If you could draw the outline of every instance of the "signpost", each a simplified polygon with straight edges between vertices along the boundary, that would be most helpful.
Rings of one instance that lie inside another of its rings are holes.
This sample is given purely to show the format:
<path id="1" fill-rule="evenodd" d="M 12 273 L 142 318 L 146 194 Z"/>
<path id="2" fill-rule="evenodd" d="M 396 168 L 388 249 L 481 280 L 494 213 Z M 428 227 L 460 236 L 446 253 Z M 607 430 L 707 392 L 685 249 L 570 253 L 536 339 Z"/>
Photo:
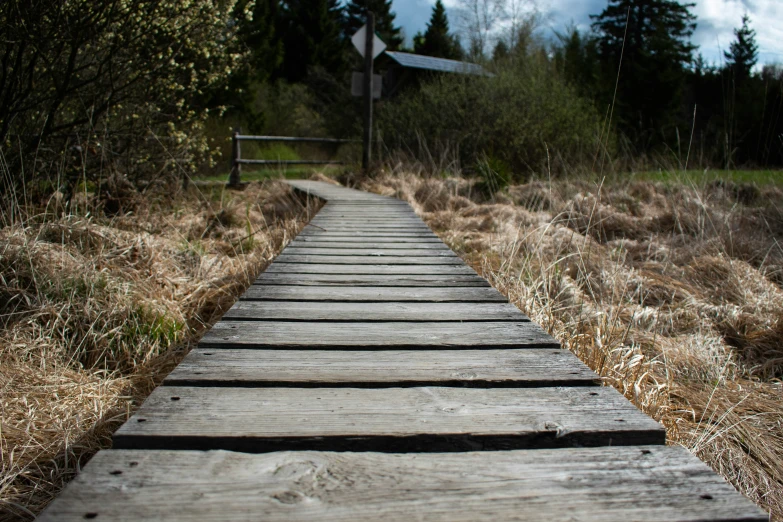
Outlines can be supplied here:
<path id="1" fill-rule="evenodd" d="M 374 14 L 368 10 L 366 24 L 350 39 L 364 59 L 364 67 L 362 91 L 364 100 L 363 115 L 363 144 L 362 167 L 366 174 L 369 170 L 372 134 L 373 90 L 374 79 L 373 70 L 373 62 L 376 57 L 383 52 L 386 47 L 385 43 L 375 34 L 375 25 Z"/>

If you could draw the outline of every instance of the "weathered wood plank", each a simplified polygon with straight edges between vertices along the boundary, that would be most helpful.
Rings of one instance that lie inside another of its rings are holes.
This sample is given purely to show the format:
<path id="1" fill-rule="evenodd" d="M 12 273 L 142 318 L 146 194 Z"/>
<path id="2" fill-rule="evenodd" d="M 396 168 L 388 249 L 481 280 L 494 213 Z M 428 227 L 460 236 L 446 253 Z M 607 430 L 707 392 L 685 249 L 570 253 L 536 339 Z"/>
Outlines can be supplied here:
<path id="1" fill-rule="evenodd" d="M 290 245 L 285 248 L 281 254 L 292 255 L 309 255 L 332 256 L 364 256 L 387 257 L 407 257 L 411 256 L 422 257 L 457 257 L 455 253 L 447 249 L 396 249 L 374 248 L 345 248 L 341 249 L 318 247 L 314 247 L 295 245 Z"/>
<path id="2" fill-rule="evenodd" d="M 352 322 L 348 323 L 263 321 L 220 321 L 201 339 L 200 346 L 204 348 L 289 348 L 308 349 L 327 348 L 388 349 L 449 348 L 559 348 L 559 343 L 536 324 L 529 322 L 392 322 L 372 323 Z"/>
<path id="3" fill-rule="evenodd" d="M 445 246 L 440 238 L 434 235 L 430 237 L 399 237 L 386 235 L 380 236 L 365 236 L 334 234 L 328 234 L 310 235 L 298 235 L 294 241 L 304 243 L 324 243 L 329 242 L 346 243 L 363 243 L 370 242 L 382 244 L 387 243 L 413 245 Z"/>
<path id="4" fill-rule="evenodd" d="M 386 303 L 369 303 L 345 302 L 325 304 L 321 302 L 273 301 L 237 301 L 223 316 L 223 320 L 261 320 L 358 322 L 362 321 L 375 322 L 384 321 L 388 322 L 475 321 L 528 321 L 529 319 L 510 303 L 402 303 L 398 302 Z"/>
<path id="5" fill-rule="evenodd" d="M 492 287 L 427 287 L 423 288 L 407 287 L 355 287 L 328 285 L 324 286 L 289 286 L 273 285 L 267 286 L 253 285 L 241 296 L 239 300 L 296 301 L 350 302 L 461 302 L 465 303 L 478 302 L 507 302 L 506 298 Z"/>
<path id="6" fill-rule="evenodd" d="M 304 358 L 301 351 L 269 350 L 264 352 L 226 349 L 218 350 L 197 348 L 191 351 L 164 381 L 164 385 L 181 386 L 274 387 L 290 386 L 301 387 L 325 386 L 362 387 L 438 386 L 509 387 L 593 386 L 600 381 L 599 377 L 568 350 L 539 349 L 467 350 L 452 351 L 448 350 L 404 351 L 383 350 L 371 352 L 363 351 L 336 351 L 312 350 Z"/>
<path id="7" fill-rule="evenodd" d="M 489 283 L 480 277 L 471 275 L 405 275 L 329 274 L 297 274 L 275 273 L 262 273 L 260 277 L 255 280 L 253 284 L 264 285 L 313 286 L 338 285 L 343 286 L 374 286 L 378 287 L 395 286 L 420 287 L 490 287 Z"/>
<path id="8" fill-rule="evenodd" d="M 402 216 L 374 217 L 370 215 L 351 217 L 340 216 L 332 217 L 325 217 L 320 214 L 310 220 L 310 223 L 339 225 L 343 224 L 352 225 L 384 225 L 388 226 L 397 225 L 424 225 L 424 222 L 417 216 L 406 217 Z"/>
<path id="9" fill-rule="evenodd" d="M 344 241 L 320 241 L 301 239 L 292 240 L 288 245 L 289 248 L 294 247 L 324 248 L 333 249 L 381 249 L 385 250 L 389 249 L 396 250 L 440 250 L 451 251 L 444 243 L 426 242 L 372 241 L 356 241 L 352 242 Z"/>
<path id="10" fill-rule="evenodd" d="M 275 258 L 275 263 L 319 264 L 381 264 L 412 265 L 464 265 L 463 261 L 458 257 L 434 257 L 412 256 L 403 257 L 383 256 L 347 256 L 311 255 L 300 255 L 283 253 Z"/>
<path id="11" fill-rule="evenodd" d="M 371 223 L 365 221 L 357 222 L 352 222 L 339 219 L 332 221 L 323 221 L 323 224 L 311 221 L 309 226 L 317 225 L 328 229 L 333 228 L 356 230 L 370 229 L 375 230 L 428 230 L 431 229 L 420 220 L 412 221 L 404 221 L 399 223 L 395 220 L 391 222 L 387 220 L 381 222 Z"/>
<path id="12" fill-rule="evenodd" d="M 475 271 L 466 265 L 390 265 L 374 264 L 370 265 L 346 264 L 313 264 L 291 263 L 273 263 L 266 269 L 265 273 L 283 273 L 344 274 L 405 275 L 456 275 L 460 274 L 469 275 L 476 275 Z"/>
<path id="13" fill-rule="evenodd" d="M 162 386 L 155 390 L 136 413 L 114 434 L 114 447 L 124 449 L 225 449 L 234 451 L 263 452 L 299 449 L 338 451 L 427 452 L 440 451 L 493 450 L 665 443 L 665 429 L 637 409 L 612 387 L 497 388 L 486 389 L 439 387 L 369 389 L 365 388 L 215 388 Z"/>
<path id="14" fill-rule="evenodd" d="M 329 227 L 328 229 L 314 225 L 306 225 L 299 234 L 307 236 L 334 235 L 346 235 L 371 237 L 375 236 L 380 237 L 426 237 L 430 238 L 437 237 L 431 230 L 422 228 L 413 230 L 388 229 L 384 230 L 373 230 L 347 229 L 343 227 Z"/>
<path id="15" fill-rule="evenodd" d="M 143 520 L 192 521 L 285 522 L 300 521 L 472 521 L 566 520 L 588 522 L 654 522 L 668 521 L 767 522 L 768 516 L 682 447 L 623 447 L 411 455 L 372 453 L 282 452 L 257 455 L 219 451 L 116 450 L 100 451 L 38 520 L 42 522 L 75 522 L 90 518 L 122 522 Z"/>

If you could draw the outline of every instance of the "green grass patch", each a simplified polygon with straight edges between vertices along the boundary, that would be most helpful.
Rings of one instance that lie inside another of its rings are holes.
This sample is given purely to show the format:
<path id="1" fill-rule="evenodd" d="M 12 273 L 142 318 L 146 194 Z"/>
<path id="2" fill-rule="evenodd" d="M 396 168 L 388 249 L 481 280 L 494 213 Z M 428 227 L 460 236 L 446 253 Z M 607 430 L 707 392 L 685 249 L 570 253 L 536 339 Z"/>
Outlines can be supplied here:
<path id="1" fill-rule="evenodd" d="M 309 166 L 287 166 L 263 167 L 255 167 L 251 165 L 243 165 L 241 180 L 244 182 L 257 181 L 261 181 L 269 179 L 306 179 L 316 172 L 319 172 L 325 175 L 335 174 L 341 170 L 343 166 L 326 165 L 317 167 Z M 211 176 L 201 176 L 194 178 L 194 181 L 205 182 L 227 182 L 229 175 L 227 172 L 223 174 Z"/>

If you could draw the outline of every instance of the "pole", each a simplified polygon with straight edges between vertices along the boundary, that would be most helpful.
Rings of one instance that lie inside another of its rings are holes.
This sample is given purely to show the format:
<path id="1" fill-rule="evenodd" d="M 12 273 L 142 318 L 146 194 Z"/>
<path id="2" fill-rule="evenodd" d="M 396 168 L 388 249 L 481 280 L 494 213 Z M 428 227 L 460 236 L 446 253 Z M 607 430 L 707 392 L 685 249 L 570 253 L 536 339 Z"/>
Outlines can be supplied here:
<path id="1" fill-rule="evenodd" d="M 241 165 L 238 161 L 241 156 L 240 141 L 238 138 L 242 129 L 235 127 L 232 138 L 232 164 L 228 184 L 229 186 L 236 187 L 241 184 Z"/>
<path id="2" fill-rule="evenodd" d="M 364 63 L 363 90 L 364 102 L 363 121 L 364 125 L 362 166 L 365 174 L 369 173 L 369 168 L 371 157 L 372 123 L 373 103 L 373 44 L 375 33 L 375 24 L 374 15 L 371 11 L 367 11 L 366 34 L 365 44 Z"/>

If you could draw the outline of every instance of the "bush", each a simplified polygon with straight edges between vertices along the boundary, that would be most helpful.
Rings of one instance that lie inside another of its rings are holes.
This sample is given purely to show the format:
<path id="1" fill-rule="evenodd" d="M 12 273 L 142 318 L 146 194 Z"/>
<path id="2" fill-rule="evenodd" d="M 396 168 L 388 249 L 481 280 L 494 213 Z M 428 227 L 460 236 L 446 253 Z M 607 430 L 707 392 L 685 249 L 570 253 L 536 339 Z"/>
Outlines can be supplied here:
<path id="1" fill-rule="evenodd" d="M 131 179 L 156 177 L 166 172 L 180 172 L 193 164 L 194 154 L 207 152 L 206 142 L 199 132 L 207 113 L 206 101 L 210 91 L 222 83 L 242 55 L 230 51 L 232 0 L 165 0 L 153 3 L 145 0 L 7 0 L 0 3 L 0 24 L 3 28 L 0 50 L 4 66 L 0 81 L 0 150 L 9 162 L 9 170 L 17 180 L 46 176 L 47 164 L 72 184 L 85 177 L 98 177 L 107 166 L 116 166 Z"/>
<path id="2" fill-rule="evenodd" d="M 476 165 L 489 158 L 512 169 L 517 180 L 535 172 L 559 172 L 568 167 L 591 161 L 598 150 L 601 121 L 591 103 L 579 97 L 555 72 L 545 57 L 532 55 L 520 61 L 500 63 L 494 76 L 444 75 L 430 78 L 416 94 L 404 94 L 398 99 L 379 107 L 378 113 L 381 135 L 387 147 L 401 149 L 418 156 L 458 148 L 462 166 Z"/>

